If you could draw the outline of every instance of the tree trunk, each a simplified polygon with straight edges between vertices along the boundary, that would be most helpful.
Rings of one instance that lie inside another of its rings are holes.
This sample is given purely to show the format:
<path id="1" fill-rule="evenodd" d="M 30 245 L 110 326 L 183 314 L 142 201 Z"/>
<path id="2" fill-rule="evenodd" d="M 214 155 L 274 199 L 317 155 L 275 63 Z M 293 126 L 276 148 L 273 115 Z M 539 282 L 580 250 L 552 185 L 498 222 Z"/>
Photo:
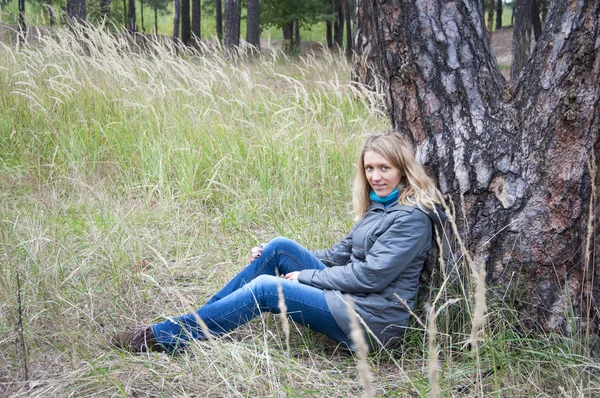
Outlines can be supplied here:
<path id="1" fill-rule="evenodd" d="M 87 21 L 87 17 L 86 0 L 67 0 L 67 5 L 66 9 L 67 15 L 67 23 L 70 24 L 74 22 L 80 23 L 84 23 Z"/>
<path id="2" fill-rule="evenodd" d="M 502 26 L 503 3 L 503 0 L 497 0 L 496 7 L 496 30 L 498 30 L 503 27 Z"/>
<path id="3" fill-rule="evenodd" d="M 223 32 L 222 11 L 222 1 L 220 0 L 215 0 L 216 14 L 216 31 L 217 37 L 220 42 L 223 40 Z"/>
<path id="4" fill-rule="evenodd" d="M 110 0 L 101 0 L 100 3 L 100 10 L 101 14 L 106 21 L 108 21 L 110 17 L 110 11 L 111 13 L 110 4 L 111 4 Z M 51 4 L 51 0 L 48 0 L 48 4 Z M 53 23 L 51 19 L 51 21 L 51 26 Z"/>
<path id="5" fill-rule="evenodd" d="M 351 18 L 351 14 L 348 2 L 348 0 L 343 0 L 343 5 L 345 18 L 346 32 L 346 55 L 350 60 L 352 56 L 352 35 Z"/>
<path id="6" fill-rule="evenodd" d="M 527 62 L 530 56 L 531 30 L 531 14 L 532 0 L 517 0 L 515 8 L 515 21 L 513 33 L 512 53 L 513 57 L 511 65 L 510 74 L 511 80 L 516 81 L 518 78 L 521 71 Z"/>
<path id="7" fill-rule="evenodd" d="M 326 39 L 328 49 L 333 47 L 333 26 L 332 22 L 328 21 L 326 23 Z"/>
<path id="8" fill-rule="evenodd" d="M 336 0 L 334 4 L 335 21 L 334 22 L 334 42 L 339 48 L 343 48 L 343 43 L 344 21 L 344 17 L 343 8 L 341 0 Z"/>
<path id="9" fill-rule="evenodd" d="M 141 26 L 141 30 L 144 34 L 145 33 L 144 18 L 143 0 L 140 0 L 140 10 Z"/>
<path id="10" fill-rule="evenodd" d="M 174 13 L 173 34 L 173 38 L 175 42 L 177 42 L 179 38 L 180 26 L 180 19 L 181 11 L 180 0 L 174 0 Z"/>
<path id="11" fill-rule="evenodd" d="M 239 0 L 225 0 L 225 28 L 224 45 L 226 49 L 231 50 L 234 48 L 239 46 L 240 28 L 240 17 Z"/>
<path id="12" fill-rule="evenodd" d="M 600 172 L 600 54 L 598 50 L 600 1 L 552 2 L 546 25 L 533 58 L 510 88 L 506 88 L 488 40 L 479 0 L 404 2 L 377 0 L 373 2 L 374 21 L 381 53 L 377 66 L 387 82 L 387 104 L 393 127 L 406 133 L 416 145 L 418 157 L 438 180 L 441 191 L 452 198 L 457 207 L 456 220 L 473 257 L 474 268 L 485 265 L 488 275 L 487 284 L 497 286 L 487 292 L 491 298 L 517 310 L 524 326 L 561 331 L 584 330 L 598 335 L 600 319 L 596 306 L 600 301 L 600 248 L 599 198 Z"/>
<path id="13" fill-rule="evenodd" d="M 193 37 L 198 41 L 201 37 L 201 0 L 192 0 L 192 26 L 191 28 Z"/>
<path id="14" fill-rule="evenodd" d="M 157 5 L 157 1 L 159 0 L 154 0 L 154 26 L 155 34 L 157 37 L 158 33 L 158 20 Z"/>
<path id="15" fill-rule="evenodd" d="M 301 40 L 300 31 L 300 25 L 299 20 L 296 20 L 294 23 L 294 46 L 295 50 L 299 51 L 300 49 Z"/>
<path id="16" fill-rule="evenodd" d="M 131 33 L 133 33 L 137 32 L 136 15 L 136 11 L 135 0 L 128 0 L 127 26 L 127 30 Z"/>
<path id="17" fill-rule="evenodd" d="M 190 6 L 190 0 L 181 0 L 181 37 L 183 45 L 190 45 L 191 39 L 191 29 Z"/>
<path id="18" fill-rule="evenodd" d="M 260 8 L 259 0 L 248 0 L 247 11 L 247 22 L 246 41 L 253 46 L 258 50 L 260 50 Z"/>
<path id="19" fill-rule="evenodd" d="M 540 17 L 540 13 L 538 5 L 538 0 L 532 0 L 531 17 L 534 35 L 534 36 L 536 43 L 539 39 L 541 35 L 542 31 L 542 27 Z"/>
<path id="20" fill-rule="evenodd" d="M 19 0 L 18 2 L 19 18 L 19 33 L 24 37 L 25 37 L 27 32 L 27 28 L 25 18 L 25 0 Z"/>
<path id="21" fill-rule="evenodd" d="M 380 61 L 378 58 L 380 54 L 381 50 L 374 28 L 377 24 L 373 20 L 374 13 L 372 1 L 366 0 L 356 0 L 356 10 L 354 24 L 354 50 L 356 55 L 354 62 L 352 76 L 352 80 L 360 82 L 367 86 L 372 90 L 376 90 L 376 82 L 381 79 L 377 75 L 377 66 Z"/>
<path id="22" fill-rule="evenodd" d="M 489 35 L 490 40 L 491 40 L 493 32 L 493 20 L 495 3 L 494 0 L 488 0 L 488 21 L 487 28 Z"/>

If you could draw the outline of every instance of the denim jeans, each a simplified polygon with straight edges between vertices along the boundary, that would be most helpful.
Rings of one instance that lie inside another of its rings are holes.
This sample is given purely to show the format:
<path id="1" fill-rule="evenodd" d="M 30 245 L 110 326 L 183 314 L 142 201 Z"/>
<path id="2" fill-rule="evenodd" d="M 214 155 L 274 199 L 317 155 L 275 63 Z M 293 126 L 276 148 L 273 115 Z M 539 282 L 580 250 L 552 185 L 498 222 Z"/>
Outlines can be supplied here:
<path id="1" fill-rule="evenodd" d="M 312 329 L 328 336 L 336 341 L 349 345 L 349 340 L 337 324 L 328 307 L 323 290 L 293 281 L 289 281 L 275 276 L 305 269 L 321 269 L 326 268 L 312 253 L 294 241 L 284 238 L 276 238 L 265 246 L 260 257 L 256 258 L 196 312 L 167 320 L 152 326 L 153 333 L 158 343 L 170 352 L 183 347 L 190 338 L 201 339 L 206 338 L 198 323 L 197 318 L 201 319 L 206 325 L 211 334 L 218 335 L 229 331 L 246 323 L 263 312 L 280 313 L 279 305 L 278 286 L 281 285 L 288 316 L 298 323 L 308 326 Z"/>

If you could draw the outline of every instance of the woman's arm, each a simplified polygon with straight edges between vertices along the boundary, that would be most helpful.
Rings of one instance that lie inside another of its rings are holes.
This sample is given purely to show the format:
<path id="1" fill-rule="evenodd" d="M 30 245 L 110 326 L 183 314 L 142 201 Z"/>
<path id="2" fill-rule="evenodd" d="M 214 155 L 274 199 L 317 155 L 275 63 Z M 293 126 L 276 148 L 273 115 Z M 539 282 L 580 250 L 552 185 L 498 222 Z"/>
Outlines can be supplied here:
<path id="1" fill-rule="evenodd" d="M 325 265 L 328 267 L 337 266 L 341 266 L 347 264 L 350 258 L 351 253 L 352 241 L 352 230 L 348 235 L 334 245 L 332 248 L 319 250 L 310 250 L 311 253 L 316 257 Z"/>
<path id="2" fill-rule="evenodd" d="M 342 267 L 333 267 L 322 270 L 302 270 L 298 276 L 298 282 L 324 289 L 338 290 L 349 293 L 371 293 L 381 291 L 409 267 L 418 256 L 431 248 L 432 236 L 432 229 L 431 222 L 427 215 L 416 209 L 411 212 L 401 212 L 389 229 L 378 238 L 367 255 L 364 261 L 354 261 Z"/>

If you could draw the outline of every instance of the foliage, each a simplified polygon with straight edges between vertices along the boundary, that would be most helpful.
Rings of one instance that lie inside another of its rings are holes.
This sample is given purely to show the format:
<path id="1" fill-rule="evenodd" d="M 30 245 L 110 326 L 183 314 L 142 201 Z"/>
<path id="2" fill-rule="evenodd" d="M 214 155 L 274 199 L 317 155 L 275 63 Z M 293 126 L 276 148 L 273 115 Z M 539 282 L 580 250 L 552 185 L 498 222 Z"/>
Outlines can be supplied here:
<path id="1" fill-rule="evenodd" d="M 333 19 L 328 2 L 321 0 L 308 0 L 299 2 L 294 0 L 263 0 L 261 3 L 261 26 L 264 30 L 265 27 L 273 26 L 283 28 L 298 20 L 302 26 L 309 27 L 318 22 Z"/>

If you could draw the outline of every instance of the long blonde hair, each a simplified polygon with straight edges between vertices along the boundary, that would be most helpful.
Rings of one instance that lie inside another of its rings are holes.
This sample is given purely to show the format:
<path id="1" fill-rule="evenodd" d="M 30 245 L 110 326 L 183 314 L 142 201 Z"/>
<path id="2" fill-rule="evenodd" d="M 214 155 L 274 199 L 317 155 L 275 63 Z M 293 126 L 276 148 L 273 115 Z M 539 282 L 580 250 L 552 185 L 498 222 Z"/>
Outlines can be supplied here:
<path id="1" fill-rule="evenodd" d="M 367 151 L 373 151 L 382 156 L 395 167 L 401 170 L 400 183 L 398 187 L 399 193 L 398 203 L 403 205 L 424 206 L 432 210 L 436 203 L 440 203 L 440 194 L 433 179 L 427 175 L 423 167 L 416 159 L 411 145 L 403 135 L 396 131 L 390 131 L 385 133 L 372 135 L 367 138 L 358 157 L 356 174 L 353 187 L 353 203 L 355 218 L 357 220 L 363 217 L 370 202 L 369 196 L 371 189 L 364 170 L 364 156 Z"/>

